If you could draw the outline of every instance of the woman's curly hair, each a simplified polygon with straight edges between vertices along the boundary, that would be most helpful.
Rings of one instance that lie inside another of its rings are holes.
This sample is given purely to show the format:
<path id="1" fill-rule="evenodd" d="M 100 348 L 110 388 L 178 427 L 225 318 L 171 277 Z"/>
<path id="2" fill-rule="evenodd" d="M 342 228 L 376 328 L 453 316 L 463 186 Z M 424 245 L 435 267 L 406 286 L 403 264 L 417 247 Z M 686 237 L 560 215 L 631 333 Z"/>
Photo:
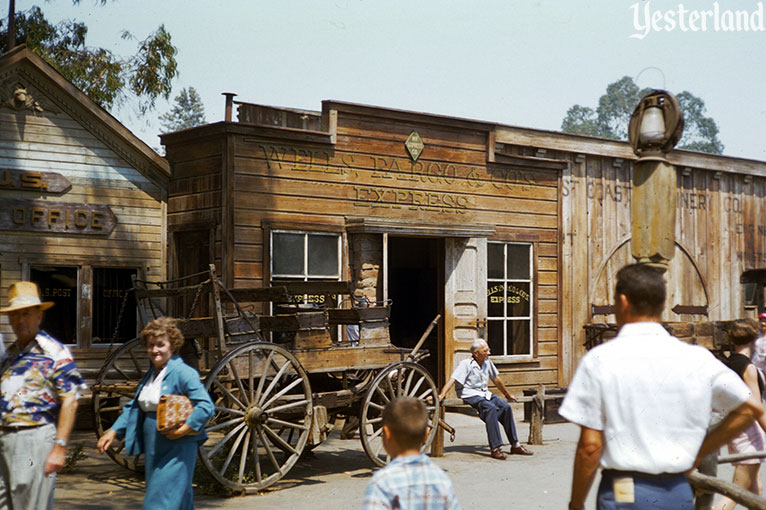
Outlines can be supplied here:
<path id="1" fill-rule="evenodd" d="M 147 324 L 145 328 L 141 331 L 140 336 L 142 345 L 146 348 L 148 338 L 166 335 L 170 343 L 171 350 L 174 354 L 179 351 L 184 342 L 184 337 L 176 325 L 176 320 L 170 317 L 160 317 Z"/>

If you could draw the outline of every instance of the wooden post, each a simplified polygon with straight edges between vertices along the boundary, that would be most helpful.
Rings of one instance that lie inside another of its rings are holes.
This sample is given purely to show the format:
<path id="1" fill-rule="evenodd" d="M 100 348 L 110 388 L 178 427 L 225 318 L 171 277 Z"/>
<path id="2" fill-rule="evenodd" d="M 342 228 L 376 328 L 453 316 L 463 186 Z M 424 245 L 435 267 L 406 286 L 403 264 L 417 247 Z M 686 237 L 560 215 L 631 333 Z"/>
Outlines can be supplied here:
<path id="1" fill-rule="evenodd" d="M 543 385 L 539 385 L 536 393 L 532 400 L 529 432 L 528 443 L 534 445 L 543 445 L 542 433 L 544 416 L 545 392 L 545 389 Z"/>
<path id="2" fill-rule="evenodd" d="M 7 45 L 6 52 L 11 51 L 15 46 L 15 0 L 9 0 L 8 22 Z"/>
<path id="3" fill-rule="evenodd" d="M 701 474 L 707 475 L 713 477 L 717 477 L 718 455 L 718 451 L 717 450 L 703 458 L 698 469 Z M 713 508 L 713 504 L 715 493 L 713 492 L 702 491 L 698 489 L 695 492 L 695 510 L 710 510 Z"/>
<path id="4" fill-rule="evenodd" d="M 431 457 L 440 457 L 444 455 L 444 429 L 437 425 L 437 429 L 436 435 L 432 443 L 431 450 Z M 439 410 L 439 419 L 442 420 L 445 418 L 446 407 L 442 405 Z"/>

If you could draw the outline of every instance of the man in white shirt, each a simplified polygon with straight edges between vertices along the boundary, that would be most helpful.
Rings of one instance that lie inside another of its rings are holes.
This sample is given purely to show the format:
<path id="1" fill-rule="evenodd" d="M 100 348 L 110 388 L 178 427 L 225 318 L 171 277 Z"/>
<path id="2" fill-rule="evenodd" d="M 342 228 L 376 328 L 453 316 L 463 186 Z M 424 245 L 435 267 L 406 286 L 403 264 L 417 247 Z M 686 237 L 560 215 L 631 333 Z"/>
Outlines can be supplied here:
<path id="1" fill-rule="evenodd" d="M 441 402 L 452 387 L 458 382 L 457 395 L 479 412 L 480 419 L 485 422 L 492 458 L 503 460 L 508 457 L 502 450 L 503 443 L 498 424 L 502 424 L 511 445 L 510 453 L 520 455 L 533 455 L 518 440 L 510 405 L 488 390 L 488 383 L 491 379 L 508 401 L 517 402 L 516 398 L 508 392 L 503 382 L 498 376 L 498 370 L 489 358 L 490 352 L 488 344 L 482 339 L 476 339 L 471 346 L 471 357 L 460 362 L 454 371 L 450 379 L 440 393 L 439 398 Z"/>
<path id="2" fill-rule="evenodd" d="M 614 509 L 627 502 L 634 509 L 665 508 L 693 510 L 693 493 L 684 474 L 694 468 L 705 455 L 717 449 L 763 413 L 763 408 L 736 374 L 721 363 L 705 348 L 687 344 L 669 335 L 659 322 L 665 300 L 665 285 L 662 274 L 656 269 L 643 263 L 622 267 L 618 273 L 615 294 L 615 316 L 619 331 L 616 338 L 591 350 L 581 361 L 559 412 L 564 417 L 582 427 L 576 452 L 569 510 L 581 510 L 599 465 L 603 468 L 597 506 L 599 510 Z M 713 409 L 726 417 L 708 433 Z"/>

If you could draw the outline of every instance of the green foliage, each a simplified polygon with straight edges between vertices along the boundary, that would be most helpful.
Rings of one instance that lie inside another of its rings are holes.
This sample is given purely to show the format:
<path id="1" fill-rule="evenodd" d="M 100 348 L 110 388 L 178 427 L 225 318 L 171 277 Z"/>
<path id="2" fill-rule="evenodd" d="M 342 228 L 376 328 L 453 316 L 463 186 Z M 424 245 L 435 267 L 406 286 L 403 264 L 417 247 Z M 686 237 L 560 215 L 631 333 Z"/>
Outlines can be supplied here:
<path id="1" fill-rule="evenodd" d="M 608 85 L 606 93 L 600 96 L 597 109 L 576 105 L 569 108 L 561 126 L 562 132 L 620 140 L 627 140 L 627 130 L 629 121 L 635 107 L 643 96 L 649 93 L 651 89 L 639 89 L 631 77 L 626 76 Z M 724 147 L 718 138 L 719 129 L 714 119 L 705 116 L 706 110 L 704 101 L 686 90 L 676 96 L 679 102 L 685 118 L 685 128 L 678 147 L 683 149 L 718 154 L 723 152 Z"/>
<path id="2" fill-rule="evenodd" d="M 71 473 L 75 467 L 78 462 L 86 457 L 86 455 L 84 452 L 84 448 L 82 444 L 77 444 L 72 446 L 70 450 L 67 453 L 64 465 L 59 472 L 62 474 Z"/>
<path id="3" fill-rule="evenodd" d="M 176 59 L 177 50 L 172 44 L 170 35 L 162 25 L 145 39 L 137 42 L 137 54 L 127 57 L 119 56 L 106 49 L 86 47 L 87 25 L 70 19 L 54 25 L 47 20 L 39 7 L 34 6 L 27 11 L 17 12 L 15 16 L 15 44 L 26 44 L 29 49 L 39 55 L 98 104 L 107 109 L 122 105 L 129 97 L 135 97 L 141 114 L 154 108 L 157 98 L 169 99 L 172 88 L 172 79 L 178 75 Z M 0 51 L 6 51 L 7 41 L 8 19 L 4 18 L 0 23 Z M 123 32 L 123 38 L 134 39 L 128 32 Z"/>
<path id="4" fill-rule="evenodd" d="M 195 127 L 206 123 L 204 106 L 198 92 L 192 87 L 182 89 L 180 93 L 175 97 L 175 104 L 169 112 L 160 116 L 160 121 L 165 132 L 170 132 Z"/>

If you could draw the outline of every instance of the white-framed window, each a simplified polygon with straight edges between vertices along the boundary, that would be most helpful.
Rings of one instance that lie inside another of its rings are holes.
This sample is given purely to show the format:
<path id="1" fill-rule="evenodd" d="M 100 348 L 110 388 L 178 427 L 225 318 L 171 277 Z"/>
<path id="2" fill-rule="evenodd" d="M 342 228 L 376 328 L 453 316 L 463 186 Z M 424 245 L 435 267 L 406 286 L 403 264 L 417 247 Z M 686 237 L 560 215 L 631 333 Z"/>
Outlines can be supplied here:
<path id="1" fill-rule="evenodd" d="M 487 340 L 492 356 L 517 357 L 532 357 L 534 341 L 532 316 L 534 299 L 533 276 L 533 245 L 529 243 L 499 242 L 488 242 L 487 249 Z"/>
<path id="2" fill-rule="evenodd" d="M 337 281 L 341 279 L 342 242 L 340 233 L 272 230 L 271 235 L 271 248 L 270 259 L 272 284 L 289 281 Z M 303 295 L 305 296 L 293 296 L 296 301 L 306 304 L 324 305 L 325 296 Z"/>

